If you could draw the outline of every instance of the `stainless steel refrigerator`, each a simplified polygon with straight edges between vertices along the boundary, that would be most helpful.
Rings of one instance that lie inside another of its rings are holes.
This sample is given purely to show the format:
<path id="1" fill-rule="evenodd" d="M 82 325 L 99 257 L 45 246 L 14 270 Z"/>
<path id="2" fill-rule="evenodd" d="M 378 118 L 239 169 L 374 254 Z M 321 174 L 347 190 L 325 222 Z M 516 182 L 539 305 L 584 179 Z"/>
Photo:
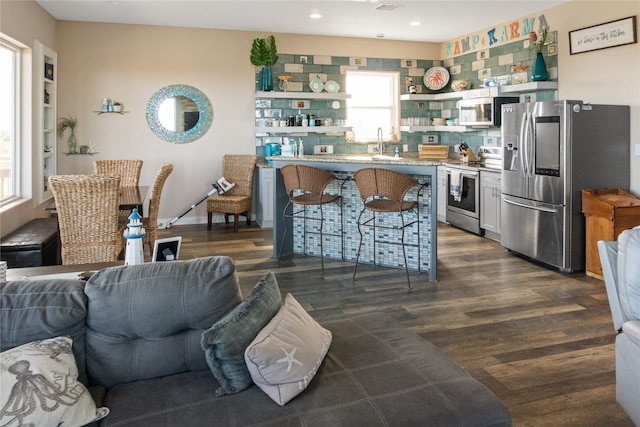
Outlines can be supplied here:
<path id="1" fill-rule="evenodd" d="M 534 103 L 508 104 L 503 106 L 501 127 L 503 152 L 501 218 L 501 244 L 510 250 L 569 273 L 585 269 L 585 220 L 582 212 L 581 189 L 619 188 L 628 190 L 630 182 L 630 111 L 629 106 L 593 105 L 579 101 L 547 101 Z"/>

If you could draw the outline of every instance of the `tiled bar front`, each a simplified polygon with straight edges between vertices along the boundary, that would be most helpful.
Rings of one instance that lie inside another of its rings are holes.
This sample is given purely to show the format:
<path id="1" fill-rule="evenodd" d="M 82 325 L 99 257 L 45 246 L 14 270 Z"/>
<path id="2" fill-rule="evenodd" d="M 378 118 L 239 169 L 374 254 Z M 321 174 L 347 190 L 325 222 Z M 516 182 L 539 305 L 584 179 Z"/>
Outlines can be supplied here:
<path id="1" fill-rule="evenodd" d="M 356 184 L 352 179 L 354 171 L 367 167 L 381 167 L 408 174 L 416 178 L 423 186 L 416 186 L 405 196 L 409 200 L 418 200 L 420 222 L 407 228 L 404 241 L 417 246 L 406 246 L 408 263 L 411 270 L 427 273 L 430 281 L 436 281 L 436 250 L 437 246 L 436 217 L 436 184 L 437 165 L 433 165 L 428 162 L 411 160 L 401 164 L 395 161 L 391 164 L 356 162 L 323 156 L 307 156 L 303 158 L 272 158 L 275 171 L 274 200 L 274 224 L 273 228 L 274 256 L 278 256 L 281 244 L 283 247 L 283 255 L 293 253 L 300 254 L 305 253 L 305 243 L 302 220 L 293 221 L 288 218 L 290 230 L 285 241 L 282 241 L 285 226 L 282 214 L 288 200 L 280 169 L 284 165 L 293 163 L 306 164 L 333 172 L 340 179 L 347 179 L 344 183 L 338 180 L 331 183 L 327 188 L 326 193 L 342 194 L 342 219 L 340 215 L 340 208 L 334 204 L 323 206 L 324 226 L 323 248 L 325 257 L 355 262 L 360 238 L 357 223 L 363 205 Z M 404 268 L 402 247 L 397 245 L 376 243 L 376 264 L 396 268 Z M 367 227 L 363 227 L 364 240 L 360 259 L 361 263 L 373 263 L 373 232 Z M 312 256 L 320 256 L 320 234 L 306 234 L 306 254 Z M 376 240 L 400 241 L 400 231 L 380 229 L 376 233 Z M 378 218 L 388 224 L 398 225 L 401 221 L 397 214 L 384 214 Z M 317 221 L 307 221 L 307 229 L 318 231 L 319 226 Z M 307 207 L 308 215 L 319 216 L 318 207 Z M 406 219 L 415 218 L 413 212 L 405 215 Z M 339 236 L 341 228 L 344 238 L 344 247 Z M 418 232 L 421 236 L 418 248 Z"/>

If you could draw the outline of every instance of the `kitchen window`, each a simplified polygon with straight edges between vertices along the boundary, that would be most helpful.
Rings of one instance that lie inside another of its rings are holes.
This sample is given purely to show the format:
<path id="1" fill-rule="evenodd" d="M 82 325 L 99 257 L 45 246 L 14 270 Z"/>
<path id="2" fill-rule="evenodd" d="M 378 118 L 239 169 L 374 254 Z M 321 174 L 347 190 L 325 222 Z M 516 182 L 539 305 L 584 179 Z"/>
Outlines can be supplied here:
<path id="1" fill-rule="evenodd" d="M 0 207 L 15 200 L 19 195 L 19 145 L 20 101 L 19 92 L 20 84 L 20 48 L 8 42 L 0 37 L 0 91 L 1 95 L 0 100 Z"/>
<path id="2" fill-rule="evenodd" d="M 399 72 L 359 71 L 346 71 L 346 91 L 352 96 L 347 101 L 347 119 L 355 134 L 355 141 L 368 143 L 378 141 L 378 128 L 382 128 L 383 141 L 399 141 Z"/>

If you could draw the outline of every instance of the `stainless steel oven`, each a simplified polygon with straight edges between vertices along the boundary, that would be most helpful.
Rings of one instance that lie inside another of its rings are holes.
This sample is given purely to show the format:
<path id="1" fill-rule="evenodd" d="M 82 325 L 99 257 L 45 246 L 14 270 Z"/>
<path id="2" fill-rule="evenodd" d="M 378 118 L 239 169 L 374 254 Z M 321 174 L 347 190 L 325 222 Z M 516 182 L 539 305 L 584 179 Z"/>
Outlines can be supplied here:
<path id="1" fill-rule="evenodd" d="M 480 208 L 480 182 L 479 171 L 477 167 L 457 167 L 453 165 L 447 165 L 445 169 L 447 173 L 447 204 L 446 219 L 449 224 L 480 235 L 481 234 L 479 214 Z M 460 172 L 460 188 L 459 197 L 455 197 L 451 192 L 451 179 L 452 171 Z"/>

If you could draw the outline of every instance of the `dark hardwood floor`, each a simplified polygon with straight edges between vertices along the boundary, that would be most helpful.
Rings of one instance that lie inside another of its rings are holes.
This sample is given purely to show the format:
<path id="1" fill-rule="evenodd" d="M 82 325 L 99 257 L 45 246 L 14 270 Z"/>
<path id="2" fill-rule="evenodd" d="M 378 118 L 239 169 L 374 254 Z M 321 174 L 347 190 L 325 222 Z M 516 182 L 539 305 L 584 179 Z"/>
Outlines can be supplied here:
<path id="1" fill-rule="evenodd" d="M 274 270 L 283 295 L 290 292 L 318 320 L 338 318 L 373 311 L 387 312 L 427 340 L 438 346 L 477 379 L 487 386 L 509 406 L 515 426 L 634 426 L 615 400 L 614 330 L 603 282 L 581 274 L 567 275 L 535 264 L 508 253 L 499 243 L 441 224 L 438 230 L 438 283 L 428 283 L 426 274 L 411 273 L 412 288 L 408 290 L 403 270 L 366 266 L 359 267 L 357 279 L 352 283 L 353 263 L 325 259 L 325 275 L 321 276 L 319 258 L 298 256 L 283 259 L 279 268 L 272 256 L 272 229 L 259 229 L 254 222 L 251 227 L 241 226 L 239 233 L 233 233 L 233 225 L 216 225 L 208 232 L 205 225 L 175 225 L 170 229 L 160 231 L 160 237 L 182 236 L 181 260 L 213 255 L 227 255 L 235 260 L 243 292 L 246 296 L 265 271 Z"/>

